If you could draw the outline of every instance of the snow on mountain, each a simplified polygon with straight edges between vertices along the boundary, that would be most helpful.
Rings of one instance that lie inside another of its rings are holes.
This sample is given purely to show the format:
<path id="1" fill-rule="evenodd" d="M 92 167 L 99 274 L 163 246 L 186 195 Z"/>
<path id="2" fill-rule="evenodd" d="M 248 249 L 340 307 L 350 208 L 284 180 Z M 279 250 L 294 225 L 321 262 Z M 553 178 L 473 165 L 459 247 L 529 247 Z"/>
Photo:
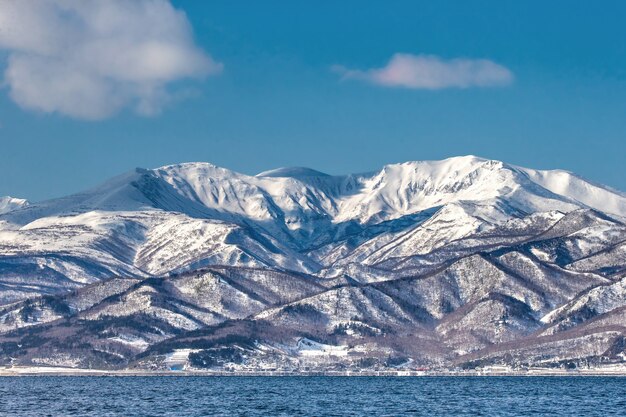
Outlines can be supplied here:
<path id="1" fill-rule="evenodd" d="M 546 323 L 557 323 L 560 331 L 572 327 L 578 323 L 609 312 L 617 308 L 626 306 L 626 277 L 615 282 L 593 288 L 574 300 L 552 311 L 541 319 Z"/>
<path id="2" fill-rule="evenodd" d="M 216 264 L 278 268 L 311 273 L 330 266 L 360 262 L 372 265 L 389 260 L 424 255 L 448 244 L 512 219 L 523 218 L 534 213 L 567 212 L 591 207 L 600 210 L 606 206 L 611 214 L 623 215 L 626 199 L 623 194 L 585 181 L 564 171 L 535 171 L 471 156 L 435 161 L 413 162 L 388 165 L 376 173 L 332 176 L 305 168 L 284 168 L 250 176 L 205 163 L 189 163 L 166 166 L 152 170 L 138 169 L 114 178 L 95 188 L 70 196 L 28 205 L 14 199 L 9 204 L 23 207 L 0 215 L 0 259 L 10 257 L 15 265 L 44 263 L 74 282 L 90 282 L 91 278 L 110 274 L 157 275 Z"/>
<path id="3" fill-rule="evenodd" d="M 0 197 L 0 215 L 26 206 L 30 203 L 24 199 L 14 198 L 9 196 Z"/>
<path id="4" fill-rule="evenodd" d="M 258 177 L 287 177 L 296 178 L 319 177 L 329 177 L 329 175 L 316 170 L 304 167 L 285 167 L 266 171 L 260 173 L 255 176 Z"/>
<path id="5" fill-rule="evenodd" d="M 556 194 L 564 196 L 597 210 L 623 217 L 626 212 L 626 194 L 602 185 L 593 183 L 567 171 L 557 170 L 544 171 L 517 167 L 516 168 L 528 175 L 530 179 L 534 182 Z"/>
<path id="6" fill-rule="evenodd" d="M 157 169 L 153 172 L 186 198 L 227 215 L 245 216 L 247 220 L 270 220 L 282 222 L 291 230 L 306 228 L 312 217 L 328 219 L 335 224 L 353 221 L 363 224 L 393 219 L 431 208 L 464 201 L 479 202 L 495 205 L 500 201 L 506 201 L 509 210 L 517 210 L 527 213 L 552 210 L 570 211 L 582 207 L 589 207 L 619 215 L 623 214 L 626 197 L 619 192 L 595 185 L 563 171 L 535 171 L 516 167 L 495 161 L 469 156 L 437 161 L 410 162 L 385 166 L 381 171 L 375 173 L 332 176 L 304 168 L 283 168 L 262 173 L 252 177 L 207 164 L 197 163 L 174 165 Z M 610 201 L 609 210 L 604 209 L 606 201 Z"/>
<path id="7" fill-rule="evenodd" d="M 563 171 L 537 171 L 515 167 L 500 162 L 469 156 L 437 161 L 412 162 L 388 165 L 377 173 L 332 176 L 304 168 L 285 168 L 249 176 L 205 163 L 189 163 L 167 166 L 151 170 L 138 169 L 115 178 L 93 189 L 71 196 L 32 205 L 30 209 L 3 220 L 24 224 L 40 217 L 96 210 L 107 211 L 133 211 L 147 208 L 181 212 L 194 217 L 213 218 L 226 221 L 278 222 L 289 230 L 298 230 L 315 220 L 324 219 L 334 224 L 353 221 L 363 224 L 388 220 L 447 204 L 466 201 L 483 202 L 483 206 L 496 205 L 502 200 L 506 201 L 509 210 L 520 210 L 525 213 L 555 209 L 570 211 L 584 206 L 622 216 L 626 205 L 625 194 L 590 183 Z"/>

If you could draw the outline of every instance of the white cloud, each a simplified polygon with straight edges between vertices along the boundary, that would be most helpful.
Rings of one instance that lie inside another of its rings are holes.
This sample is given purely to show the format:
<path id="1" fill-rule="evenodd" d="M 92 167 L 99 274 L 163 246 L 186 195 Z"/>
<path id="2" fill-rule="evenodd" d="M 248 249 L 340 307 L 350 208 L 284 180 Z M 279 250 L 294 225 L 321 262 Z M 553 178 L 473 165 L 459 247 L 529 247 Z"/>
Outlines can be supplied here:
<path id="1" fill-rule="evenodd" d="M 0 0 L 0 48 L 8 51 L 7 67 L 3 78 L 12 99 L 22 108 L 50 113 L 54 112 L 82 119 L 100 119 L 108 117 L 125 108 L 132 108 L 140 114 L 157 114 L 172 97 L 170 83 L 187 78 L 200 78 L 221 72 L 222 66 L 194 44 L 191 26 L 185 14 L 174 8 L 168 0 Z"/>
<path id="2" fill-rule="evenodd" d="M 416 89 L 425 89 L 434 90 L 448 88 L 458 88 L 504 86 L 510 84 L 514 78 L 512 72 L 505 67 L 487 59 L 467 59 L 461 58 L 446 60 L 433 55 L 423 55 L 401 54 L 394 54 L 385 67 L 365 70 L 354 70 L 339 66 L 334 66 L 333 70 L 341 75 L 343 79 L 356 79 L 383 86 Z"/>

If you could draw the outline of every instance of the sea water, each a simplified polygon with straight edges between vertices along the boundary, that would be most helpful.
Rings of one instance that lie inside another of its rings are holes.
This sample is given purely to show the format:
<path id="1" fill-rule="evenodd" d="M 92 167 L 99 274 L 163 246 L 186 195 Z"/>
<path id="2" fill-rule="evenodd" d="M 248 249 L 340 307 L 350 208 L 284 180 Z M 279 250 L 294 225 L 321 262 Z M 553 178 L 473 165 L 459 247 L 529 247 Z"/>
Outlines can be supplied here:
<path id="1" fill-rule="evenodd" d="M 438 416 L 442 415 L 525 416 L 549 415 L 554 416 L 595 416 L 626 415 L 626 378 L 614 377 L 186 377 L 157 376 L 153 377 L 0 377 L 0 415 L 5 416 L 302 416 L 394 416 L 411 415 Z"/>

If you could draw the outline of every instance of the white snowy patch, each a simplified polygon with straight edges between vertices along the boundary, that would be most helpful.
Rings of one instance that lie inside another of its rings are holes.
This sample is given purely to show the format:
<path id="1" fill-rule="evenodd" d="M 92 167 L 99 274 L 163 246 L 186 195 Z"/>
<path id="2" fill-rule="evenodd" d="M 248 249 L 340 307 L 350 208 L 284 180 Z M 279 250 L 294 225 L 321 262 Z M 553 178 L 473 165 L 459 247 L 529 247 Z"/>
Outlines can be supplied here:
<path id="1" fill-rule="evenodd" d="M 348 346 L 339 346 L 324 344 L 305 338 L 301 338 L 297 343 L 297 348 L 298 354 L 305 357 L 328 356 L 348 356 Z"/>

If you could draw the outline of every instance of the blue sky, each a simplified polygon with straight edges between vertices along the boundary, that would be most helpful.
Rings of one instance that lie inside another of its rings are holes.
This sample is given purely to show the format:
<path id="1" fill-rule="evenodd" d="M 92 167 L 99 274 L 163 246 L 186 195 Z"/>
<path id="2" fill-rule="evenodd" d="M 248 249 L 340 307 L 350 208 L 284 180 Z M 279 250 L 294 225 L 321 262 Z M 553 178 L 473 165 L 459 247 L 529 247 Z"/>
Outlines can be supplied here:
<path id="1" fill-rule="evenodd" d="M 340 1 L 295 2 L 291 1 L 210 1 L 176 0 L 172 6 L 184 12 L 194 35 L 192 41 L 181 40 L 188 66 L 164 74 L 136 74 L 115 86 L 146 85 L 139 77 L 152 76 L 168 95 L 164 101 L 133 90 L 129 100 L 93 117 L 76 112 L 88 106 L 75 99 L 45 96 L 51 82 L 18 97 L 5 73 L 5 86 L 0 91 L 0 193 L 37 200 L 74 193 L 134 167 L 153 167 L 185 161 L 206 161 L 249 174 L 281 166 L 307 166 L 333 174 L 375 170 L 388 163 L 474 154 L 532 168 L 570 170 L 595 181 L 626 191 L 626 44 L 626 2 L 540 1 L 432 1 Z M 372 80 L 377 69 L 384 69 L 396 53 L 413 57 L 433 56 L 446 66 L 458 59 L 485 60 L 510 72 L 511 80 L 480 85 L 472 77 L 465 86 L 426 88 L 384 84 Z M 3 69 L 22 70 L 11 59 L 27 47 L 0 36 L 0 64 Z M 78 38 L 62 37 L 65 51 L 72 50 Z M 78 103 L 68 111 L 64 103 Z M 136 34 L 128 34 L 131 41 L 138 39 Z"/>

